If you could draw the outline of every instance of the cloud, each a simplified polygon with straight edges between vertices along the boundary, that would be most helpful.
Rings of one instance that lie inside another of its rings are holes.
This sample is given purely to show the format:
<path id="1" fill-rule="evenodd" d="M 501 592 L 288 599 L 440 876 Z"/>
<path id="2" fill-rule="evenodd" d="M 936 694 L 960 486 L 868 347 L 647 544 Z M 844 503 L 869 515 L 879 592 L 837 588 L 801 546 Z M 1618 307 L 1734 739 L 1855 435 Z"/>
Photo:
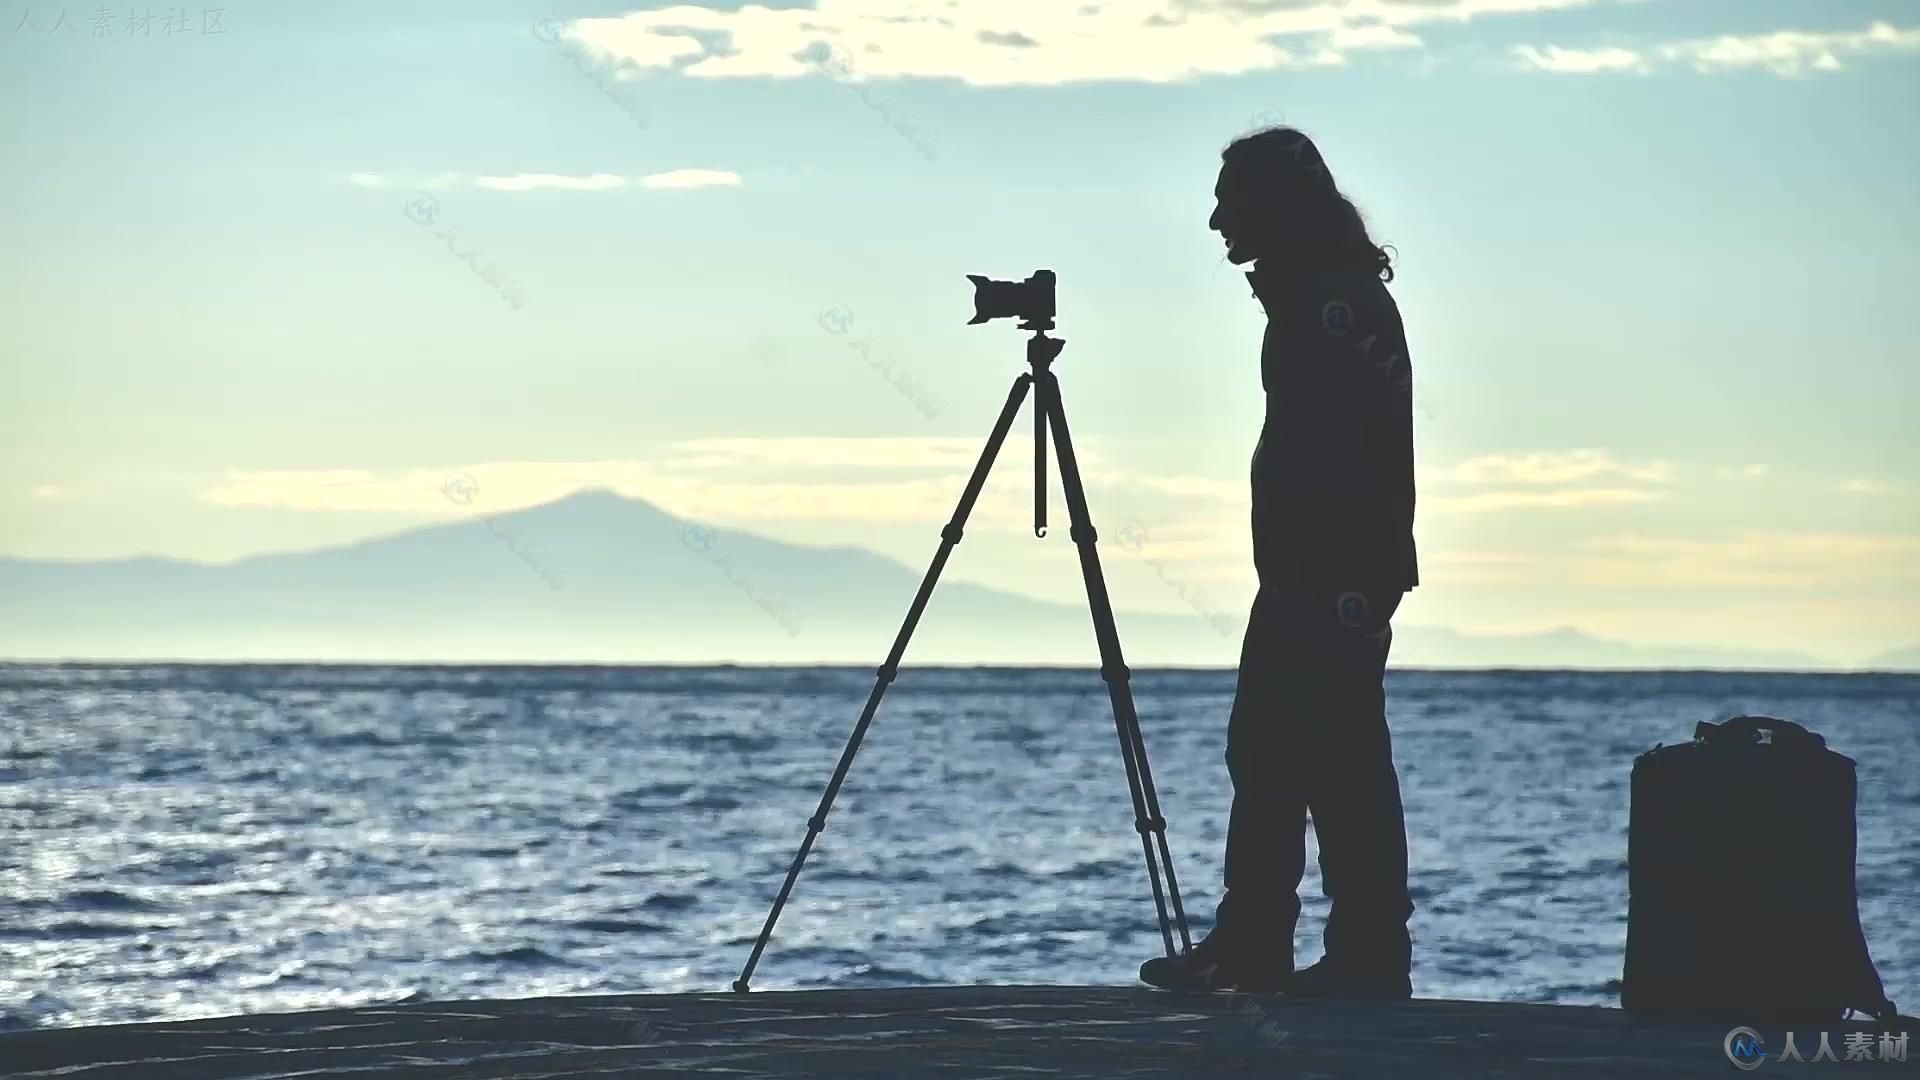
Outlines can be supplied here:
<path id="1" fill-rule="evenodd" d="M 981 451 L 980 439 L 958 437 L 719 437 L 681 440 L 668 446 L 668 463 L 677 468 L 717 468 L 776 465 L 786 467 L 971 469 Z"/>
<path id="2" fill-rule="evenodd" d="M 641 177 L 641 186 L 649 188 L 691 188 L 709 186 L 739 186 L 742 182 L 739 174 L 729 171 L 698 169 L 682 169 Z"/>
<path id="3" fill-rule="evenodd" d="M 1440 549 L 1421 551 L 1419 557 L 1421 577 L 1429 585 L 1490 584 L 1513 584 L 1535 581 L 1551 574 L 1547 561 L 1537 554 L 1501 551 Z"/>
<path id="4" fill-rule="evenodd" d="M 1880 481 L 1861 478 L 1854 478 L 1846 481 L 1840 486 L 1840 491 L 1846 494 L 1869 495 L 1883 495 L 1889 492 L 1888 486 Z"/>
<path id="5" fill-rule="evenodd" d="M 1601 72 L 1631 72 L 1644 73 L 1652 70 L 1652 64 L 1644 57 L 1633 50 L 1616 47 L 1593 49 L 1573 49 L 1550 45 L 1542 50 L 1526 44 L 1514 48 L 1514 53 L 1522 62 L 1524 68 L 1555 73 L 1587 74 Z"/>
<path id="6" fill-rule="evenodd" d="M 1600 449 L 1481 455 L 1427 477 L 1419 506 L 1425 510 L 1455 513 L 1481 513 L 1514 510 L 1576 510 L 1591 507 L 1641 503 L 1663 499 L 1666 492 L 1645 486 L 1623 486 L 1616 481 L 1626 480 L 1638 485 L 1659 485 L 1671 480 L 1672 468 L 1666 461 L 1625 462 Z M 1458 494 L 1445 493 L 1449 486 L 1501 487 L 1505 489 Z"/>
<path id="7" fill-rule="evenodd" d="M 1920 50 L 1920 28 L 1899 28 L 1878 20 L 1862 31 L 1816 32 L 1788 30 L 1749 36 L 1726 35 L 1662 46 L 1660 53 L 1666 59 L 1687 61 L 1698 71 L 1713 72 L 1761 67 L 1783 76 L 1798 76 L 1808 69 L 1826 71 L 1841 70 L 1840 54 Z"/>
<path id="8" fill-rule="evenodd" d="M 28 492 L 30 499 L 38 501 L 72 501 L 75 497 L 70 491 L 58 485 L 45 484 L 32 486 Z"/>
<path id="9" fill-rule="evenodd" d="M 354 186 L 376 188 L 386 186 L 386 179 L 382 174 L 376 173 L 357 172 L 349 175 L 348 181 Z"/>
<path id="10" fill-rule="evenodd" d="M 1595 537 L 1584 542 L 1584 553 L 1572 560 L 1571 577 L 1576 584 L 1608 585 L 1829 587 L 1866 581 L 1903 580 L 1920 581 L 1920 536 L 1815 532 L 1753 532 L 1730 540 L 1705 540 L 1632 534 Z"/>
<path id="11" fill-rule="evenodd" d="M 1176 475 L 1126 474 L 1115 477 L 1119 482 L 1153 492 L 1186 498 L 1238 504 L 1247 503 L 1250 498 L 1249 485 L 1243 481 L 1223 481 L 1214 478 Z"/>
<path id="12" fill-rule="evenodd" d="M 1341 54 L 1351 50 L 1374 49 L 1404 49 L 1419 48 L 1424 45 L 1422 39 L 1397 27 L 1380 23 L 1343 26 L 1331 32 L 1327 37 L 1326 48 Z"/>
<path id="13" fill-rule="evenodd" d="M 679 517 L 720 522 L 765 520 L 937 524 L 950 518 L 965 481 L 952 473 L 906 479 L 878 479 L 868 476 L 821 479 L 771 479 L 764 476 L 720 476 L 699 466 L 681 467 L 671 460 L 608 460 L 569 462 L 485 462 L 378 472 L 273 470 L 229 472 L 196 494 L 201 501 L 222 506 L 314 512 L 458 515 L 501 512 L 542 504 L 585 489 L 605 489 L 648 501 Z M 1003 483 L 984 492 L 971 521 L 1009 525 L 1031 517 L 1031 495 Z M 447 496 L 447 484 L 455 478 L 472 485 L 473 496 L 457 502 Z"/>
<path id="14" fill-rule="evenodd" d="M 1605 476 L 1616 476 L 1647 483 L 1662 483 L 1671 478 L 1671 465 L 1661 461 L 1632 464 L 1618 461 L 1605 451 L 1588 449 L 1564 451 L 1485 455 L 1462 462 L 1444 475 L 1453 481 L 1472 484 L 1559 484 Z"/>
<path id="15" fill-rule="evenodd" d="M 1760 69 L 1785 77 L 1798 77 L 1809 72 L 1829 72 L 1843 70 L 1842 55 L 1920 51 L 1920 28 L 1902 28 L 1877 20 L 1862 30 L 1824 31 L 1785 30 L 1749 35 L 1724 35 L 1662 43 L 1638 49 L 1616 47 L 1589 49 L 1519 45 L 1512 52 L 1522 69 L 1568 74 L 1631 72 L 1642 73 L 1653 70 L 1657 63 L 1683 64 L 1705 74 Z"/>
<path id="16" fill-rule="evenodd" d="M 1102 548 L 1112 543 L 1120 552 L 1161 563 L 1207 564 L 1189 569 L 1196 576 L 1242 580 L 1250 574 L 1250 541 L 1242 515 L 1222 516 L 1188 515 L 1142 519 L 1116 514 L 1095 522 Z"/>
<path id="17" fill-rule="evenodd" d="M 817 73 L 822 52 L 842 59 L 834 74 L 852 80 L 911 77 L 954 79 L 972 85 L 1041 85 L 1106 80 L 1166 83 L 1198 77 L 1342 64 L 1353 51 L 1419 48 L 1412 26 L 1586 7 L 1590 0 L 1174 0 L 1064 0 L 820 0 L 814 6 L 771 8 L 752 3 L 731 11 L 686 5 L 573 21 L 565 32 L 570 39 L 634 68 L 673 71 L 693 77 L 800 77 Z"/>
<path id="18" fill-rule="evenodd" d="M 769 519 L 922 522 L 949 517 L 961 483 L 979 459 L 980 442 L 967 436 L 845 437 L 699 437 L 664 444 L 652 458 L 568 462 L 492 462 L 374 473 L 361 470 L 232 471 L 198 493 L 203 502 L 307 511 L 449 513 L 455 509 L 440 493 L 449 474 L 470 473 L 487 493 L 492 511 L 530 506 L 588 488 L 608 488 L 655 503 L 677 514 L 727 520 Z M 1648 502 L 1666 497 L 1662 489 L 1590 482 L 1611 477 L 1658 484 L 1669 476 L 1667 464 L 1617 462 L 1600 451 L 1482 456 L 1443 471 L 1440 483 L 1423 482 L 1422 511 L 1467 513 L 1513 510 L 1564 510 Z M 1248 491 L 1244 481 L 1189 474 L 1140 472 L 1114 467 L 1097 450 L 1082 447 L 1077 450 L 1105 529 L 1117 527 L 1119 516 L 1157 514 L 1187 523 L 1188 537 L 1243 552 Z M 1007 521 L 1031 516 L 1031 496 L 1024 483 L 990 483 L 982 505 Z M 1495 485 L 1502 489 L 1448 493 L 1446 484 Z M 998 475 L 1014 475 L 1003 459 Z"/>
<path id="19" fill-rule="evenodd" d="M 1503 491 L 1461 496 L 1440 496 L 1422 497 L 1420 506 L 1430 509 L 1464 513 L 1471 513 L 1519 509 L 1578 509 L 1600 505 L 1614 505 L 1654 501 L 1664 497 L 1664 493 L 1639 489 L 1617 488 L 1575 488 L 1547 491 Z"/>
<path id="20" fill-rule="evenodd" d="M 484 189 L 502 191 L 528 191 L 546 189 L 577 191 L 596 191 L 609 190 L 626 186 L 626 178 L 615 174 L 599 173 L 582 176 L 542 173 L 538 174 L 518 174 L 511 176 L 479 176 L 474 178 L 474 186 Z"/>
<path id="21" fill-rule="evenodd" d="M 1920 536 L 1827 532 L 1752 532 L 1727 539 L 1638 534 L 1610 534 L 1590 538 L 1569 549 L 1554 547 L 1532 552 L 1462 549 L 1422 551 L 1422 577 L 1437 585 L 1514 585 L 1551 583 L 1556 589 L 1579 587 L 1739 588 L 1768 587 L 1838 590 L 1869 583 L 1920 582 Z"/>
<path id="22" fill-rule="evenodd" d="M 1720 466 L 1715 469 L 1715 477 L 1722 480 L 1757 480 L 1764 479 L 1770 474 L 1770 468 L 1767 464 L 1755 463 L 1742 466 Z"/>
<path id="23" fill-rule="evenodd" d="M 581 490 L 603 488 L 647 500 L 679 516 L 719 521 L 770 520 L 930 523 L 947 521 L 980 450 L 978 439 L 949 438 L 795 438 L 701 438 L 669 443 L 655 457 L 564 462 L 481 462 L 396 470 L 232 470 L 197 492 L 198 500 L 216 505 L 311 512 L 453 514 L 512 510 L 551 501 Z M 979 520 L 1031 518 L 1031 495 L 1016 483 L 990 485 L 975 516 Z M 470 477 L 481 497 L 461 505 L 445 497 L 449 477 Z M 914 468 L 927 475 L 901 477 Z"/>
<path id="24" fill-rule="evenodd" d="M 323 513 L 394 513 L 444 516 L 499 513 L 545 503 L 586 489 L 605 489 L 650 502 L 679 517 L 725 523 L 801 523 L 896 524 L 932 529 L 949 520 L 982 448 L 977 438 L 948 436 L 860 438 L 855 437 L 699 437 L 667 443 L 647 458 L 554 462 L 474 462 L 391 470 L 232 470 L 195 492 L 199 501 L 221 506 Z M 1155 535 L 1153 557 L 1174 563 L 1216 557 L 1238 567 L 1247 561 L 1244 485 L 1219 485 L 1205 478 L 1133 473 L 1109 467 L 1097 449 L 1077 447 L 1103 543 L 1111 543 L 1124 523 L 1145 519 Z M 1004 455 L 969 519 L 972 525 L 1025 533 L 1032 526 L 1031 472 Z M 446 496 L 450 478 L 473 483 L 477 497 L 459 503 Z"/>

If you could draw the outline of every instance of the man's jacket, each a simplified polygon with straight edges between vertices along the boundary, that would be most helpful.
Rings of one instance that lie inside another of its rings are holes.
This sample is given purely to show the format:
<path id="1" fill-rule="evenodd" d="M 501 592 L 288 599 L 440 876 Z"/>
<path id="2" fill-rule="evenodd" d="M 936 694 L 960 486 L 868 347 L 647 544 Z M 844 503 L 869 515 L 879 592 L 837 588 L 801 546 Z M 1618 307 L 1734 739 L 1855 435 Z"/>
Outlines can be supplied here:
<path id="1" fill-rule="evenodd" d="M 1317 269 L 1261 265 L 1246 276 L 1269 316 L 1260 358 L 1267 413 L 1251 467 L 1255 564 L 1263 583 L 1286 581 L 1320 592 L 1394 593 L 1419 584 L 1413 530 L 1415 500 L 1410 365 L 1398 307 L 1376 272 L 1364 269 Z"/>

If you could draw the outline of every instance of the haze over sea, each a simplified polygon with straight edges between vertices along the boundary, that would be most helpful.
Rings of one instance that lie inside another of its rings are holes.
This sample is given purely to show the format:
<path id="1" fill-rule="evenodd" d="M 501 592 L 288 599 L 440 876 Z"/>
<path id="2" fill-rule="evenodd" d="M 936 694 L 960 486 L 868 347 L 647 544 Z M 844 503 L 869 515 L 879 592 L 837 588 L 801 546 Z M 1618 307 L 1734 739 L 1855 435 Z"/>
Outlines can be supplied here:
<path id="1" fill-rule="evenodd" d="M 724 989 L 737 974 L 874 679 L 868 669 L 73 665 L 0 665 L 0 1029 L 91 1024 L 417 1000 Z M 1625 936 L 1628 775 L 1636 753 L 1689 738 L 1697 721 L 1754 711 L 1804 722 L 1859 763 L 1859 885 L 1868 940 L 1894 1001 L 1920 992 L 1920 820 L 1920 675 L 1394 670 L 1389 675 L 1390 713 L 1407 808 L 1414 885 L 1417 995 L 1516 1001 L 1615 1004 Z M 961 983 L 1132 984 L 1139 961 L 1161 949 L 1104 687 L 1093 669 L 906 668 L 888 694 L 754 981 L 758 989 Z M 1141 670 L 1133 681 L 1188 911 L 1198 937 L 1217 902 L 1228 795 L 1222 750 L 1232 671 Z M 1325 906 L 1310 868 L 1298 962 L 1315 959 Z"/>

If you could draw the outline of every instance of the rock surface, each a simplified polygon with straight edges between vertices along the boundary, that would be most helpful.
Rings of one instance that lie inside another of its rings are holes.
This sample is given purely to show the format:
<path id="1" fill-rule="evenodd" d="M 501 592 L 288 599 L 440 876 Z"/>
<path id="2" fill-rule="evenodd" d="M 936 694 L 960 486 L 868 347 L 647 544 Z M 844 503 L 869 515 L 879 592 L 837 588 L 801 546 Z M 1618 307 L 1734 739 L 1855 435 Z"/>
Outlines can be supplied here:
<path id="1" fill-rule="evenodd" d="M 1736 1074 L 1724 1052 L 1725 1026 L 1644 1023 L 1616 1009 L 1435 1000 L 1360 1005 L 1293 1001 L 1269 995 L 1180 995 L 1142 988 L 989 986 L 662 995 L 552 997 L 523 1000 L 417 1004 L 14 1033 L 0 1036 L 0 1076 L 50 1080 L 225 1080 L 328 1076 L 541 1078 L 682 1076 L 769 1077 L 1356 1077 L 1531 1077 L 1726 1076 Z M 1862 1066 L 1843 1061 L 1791 1066 L 1796 1076 Z M 1831 1026 L 1832 1050 L 1844 1059 L 1843 1032 L 1868 1030 L 1862 1023 Z M 1810 1059 L 1820 1043 L 1818 1030 L 1796 1032 L 1797 1045 Z M 1780 1032 L 1762 1027 L 1767 1046 L 1778 1052 Z"/>

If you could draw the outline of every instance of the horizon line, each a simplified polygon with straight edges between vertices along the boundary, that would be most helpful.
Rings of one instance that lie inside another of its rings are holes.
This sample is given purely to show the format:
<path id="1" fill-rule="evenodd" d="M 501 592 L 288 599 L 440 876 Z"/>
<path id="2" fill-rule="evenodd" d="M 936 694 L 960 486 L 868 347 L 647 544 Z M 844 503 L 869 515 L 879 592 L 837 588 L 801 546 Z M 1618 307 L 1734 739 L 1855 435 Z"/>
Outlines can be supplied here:
<path id="1" fill-rule="evenodd" d="M 877 665 L 850 661 L 794 662 L 710 660 L 686 661 L 445 660 L 441 659 L 372 660 L 368 659 L 151 658 L 77 657 L 47 658 L 0 656 L 0 667 L 55 666 L 90 667 L 198 667 L 477 668 L 631 669 L 640 670 L 676 669 L 853 670 L 873 672 Z M 1920 677 L 1920 668 L 1849 667 L 1807 668 L 1660 666 L 1645 667 L 1488 665 L 1389 665 L 1386 671 L 1431 674 L 1701 674 L 1795 676 L 1891 675 Z M 1101 664 L 1026 664 L 947 662 L 902 664 L 898 670 L 983 671 L 1101 671 Z M 1236 673 L 1236 665 L 1128 664 L 1129 672 Z"/>

